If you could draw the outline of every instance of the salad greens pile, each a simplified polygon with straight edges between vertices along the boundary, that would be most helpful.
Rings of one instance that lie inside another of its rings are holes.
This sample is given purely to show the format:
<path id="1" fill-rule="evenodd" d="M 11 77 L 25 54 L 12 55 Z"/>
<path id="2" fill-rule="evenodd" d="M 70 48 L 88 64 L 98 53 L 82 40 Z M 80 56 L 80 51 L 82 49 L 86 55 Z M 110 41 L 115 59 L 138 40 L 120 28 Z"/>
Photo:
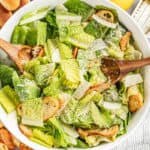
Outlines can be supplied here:
<path id="1" fill-rule="evenodd" d="M 86 3 L 79 0 L 69 0 L 63 5 L 56 6 L 54 9 L 47 7 L 27 13 L 21 18 L 19 23 L 14 30 L 11 39 L 11 43 L 33 46 L 39 46 L 43 47 L 44 51 L 43 55 L 34 57 L 29 61 L 23 64 L 24 71 L 21 75 L 15 65 L 10 66 L 0 63 L 0 103 L 8 114 L 16 110 L 19 126 L 24 125 L 32 133 L 28 138 L 37 143 L 46 147 L 76 147 L 85 148 L 97 146 L 105 142 L 112 142 L 119 136 L 126 133 L 128 124 L 133 113 L 140 109 L 143 104 L 143 78 L 139 69 L 133 72 L 131 72 L 124 78 L 116 84 L 111 86 L 105 90 L 100 90 L 104 84 L 110 82 L 108 78 L 103 73 L 100 68 L 101 62 L 101 58 L 106 57 L 111 57 L 116 59 L 129 60 L 141 59 L 143 54 L 135 47 L 134 39 L 130 37 L 126 28 L 119 23 L 118 16 L 116 10 L 102 6 L 92 7 Z M 28 135 L 25 131 L 23 134 Z M 32 53 L 37 53 L 36 50 Z"/>

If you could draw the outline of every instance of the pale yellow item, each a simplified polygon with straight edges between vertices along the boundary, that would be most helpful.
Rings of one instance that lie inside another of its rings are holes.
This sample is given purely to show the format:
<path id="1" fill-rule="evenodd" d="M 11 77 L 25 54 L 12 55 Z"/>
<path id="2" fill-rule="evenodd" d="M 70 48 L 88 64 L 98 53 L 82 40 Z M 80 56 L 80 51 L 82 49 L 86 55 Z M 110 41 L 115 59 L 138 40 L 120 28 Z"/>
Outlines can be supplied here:
<path id="1" fill-rule="evenodd" d="M 113 2 L 118 5 L 125 10 L 127 10 L 131 8 L 134 2 L 134 0 L 110 0 Z"/>

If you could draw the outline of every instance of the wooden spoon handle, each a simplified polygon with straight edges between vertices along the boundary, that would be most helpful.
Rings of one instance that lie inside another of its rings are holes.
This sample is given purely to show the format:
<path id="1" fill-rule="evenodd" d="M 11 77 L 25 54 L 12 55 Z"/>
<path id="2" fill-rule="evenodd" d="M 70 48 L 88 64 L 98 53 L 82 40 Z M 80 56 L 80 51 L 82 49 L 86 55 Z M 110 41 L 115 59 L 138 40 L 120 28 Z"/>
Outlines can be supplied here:
<path id="1" fill-rule="evenodd" d="M 16 58 L 18 54 L 18 49 L 14 46 L 8 42 L 0 38 L 0 48 L 9 55 L 12 59 L 12 60 L 16 59 Z"/>
<path id="2" fill-rule="evenodd" d="M 22 74 L 23 71 L 23 68 L 19 58 L 18 55 L 19 50 L 17 46 L 15 46 L 4 40 L 0 38 L 0 48 L 5 52 L 6 52 L 13 62 L 16 64 Z"/>
<path id="3" fill-rule="evenodd" d="M 150 65 L 150 57 L 146 58 L 145 58 L 141 60 L 127 61 L 118 61 L 118 62 L 121 72 L 126 73 L 127 73 L 136 69 L 143 67 L 147 65 Z"/>

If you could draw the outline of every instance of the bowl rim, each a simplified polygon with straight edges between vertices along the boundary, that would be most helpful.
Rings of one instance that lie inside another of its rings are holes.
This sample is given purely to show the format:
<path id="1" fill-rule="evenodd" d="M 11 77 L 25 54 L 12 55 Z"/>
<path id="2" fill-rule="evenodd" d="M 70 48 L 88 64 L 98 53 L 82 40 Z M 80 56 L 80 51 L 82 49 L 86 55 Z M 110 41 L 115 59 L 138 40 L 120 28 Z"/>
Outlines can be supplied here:
<path id="1" fill-rule="evenodd" d="M 137 122 L 132 131 L 129 131 L 125 134 L 118 138 L 117 139 L 115 142 L 110 143 L 91 148 L 87 148 L 87 149 L 92 150 L 96 150 L 100 149 L 102 150 L 106 149 L 108 150 L 115 147 L 115 146 L 120 144 L 121 143 L 134 133 L 134 132 L 144 119 L 148 111 L 150 105 L 150 101 L 149 100 L 148 104 L 143 112 L 140 113 L 142 113 L 139 120 Z M 96 0 L 95 1 L 89 0 L 82 0 L 93 5 L 95 4 L 93 3 L 98 3 L 100 4 L 104 2 L 105 3 L 116 9 L 118 11 L 123 15 L 126 16 L 131 23 L 131 25 L 135 25 L 138 31 L 141 36 L 141 39 L 143 39 L 145 43 L 147 48 L 150 48 L 148 41 L 142 30 L 137 23 L 128 13 L 123 10 L 118 6 L 106 0 L 100 0 L 102 1 Z M 58 149 L 60 150 L 60 148 L 48 148 L 48 149 L 44 147 L 34 143 L 28 140 L 28 139 L 26 140 L 22 138 L 20 138 L 20 133 L 18 136 L 16 133 L 10 125 L 8 125 L 8 123 L 6 120 L 6 115 L 2 115 L 4 114 L 4 110 L 0 107 L 0 118 L 1 120 L 9 131 L 15 136 L 23 143 L 37 150 L 47 150 L 49 149 L 54 150 Z M 7 28 L 11 26 L 11 21 L 13 20 L 20 21 L 18 20 L 20 19 L 15 17 L 20 13 L 23 14 L 25 13 L 23 13 L 26 8 L 27 10 L 29 6 L 32 6 L 37 3 L 37 4 L 44 1 L 40 0 L 37 0 L 31 2 L 22 8 L 17 11 L 6 23 L 3 27 L 0 32 L 0 38 L 1 36 L 2 38 L 6 31 L 6 27 Z M 10 38 L 11 33 L 7 33 L 7 36 L 4 36 L 4 39 L 7 40 Z M 66 1 L 67 0 L 56 0 L 59 2 L 57 3 L 62 3 Z M 146 74 L 150 73 L 150 67 L 147 67 L 147 71 Z M 81 148 L 69 148 L 67 149 L 77 150 L 77 149 L 81 150 Z M 8 116 L 11 117 L 15 115 L 15 113 L 14 115 L 13 113 Z M 149 84 L 145 87 L 149 87 L 150 90 L 150 84 Z M 51 1 L 53 0 L 47 0 L 47 3 Z M 149 98 L 150 96 L 150 95 L 148 96 Z"/>

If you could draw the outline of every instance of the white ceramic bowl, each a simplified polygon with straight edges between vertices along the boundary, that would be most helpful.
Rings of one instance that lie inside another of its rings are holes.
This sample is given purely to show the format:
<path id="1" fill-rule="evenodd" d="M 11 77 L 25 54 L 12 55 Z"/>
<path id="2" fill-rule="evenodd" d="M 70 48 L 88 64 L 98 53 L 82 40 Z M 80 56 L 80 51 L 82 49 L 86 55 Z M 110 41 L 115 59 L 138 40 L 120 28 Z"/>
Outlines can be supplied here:
<path id="1" fill-rule="evenodd" d="M 120 22 L 128 28 L 128 30 L 132 31 L 133 35 L 134 38 L 138 46 L 143 53 L 144 57 L 146 57 L 150 56 L 150 48 L 148 44 L 148 42 L 142 31 L 138 26 L 136 22 L 125 12 L 121 9 L 115 5 L 107 1 L 103 0 L 84 0 L 93 6 L 96 5 L 103 5 L 114 8 L 118 11 Z M 145 95 L 144 100 L 145 101 L 144 105 L 134 116 L 130 122 L 128 128 L 128 133 L 118 138 L 115 142 L 107 144 L 104 144 L 94 148 L 88 149 L 91 150 L 107 150 L 112 148 L 116 145 L 120 144 L 123 140 L 130 136 L 136 128 L 142 121 L 143 120 L 145 115 L 148 110 L 150 103 L 150 99 L 149 101 L 150 95 L 150 65 L 143 70 L 144 78 L 144 82 L 145 86 L 144 87 L 145 91 Z M 9 20 L 4 26 L 0 32 L 0 37 L 8 41 L 9 41 L 13 30 L 15 26 L 18 22 L 21 16 L 27 12 L 32 11 L 35 9 L 37 9 L 48 5 L 53 8 L 57 5 L 62 3 L 66 0 L 36 0 L 17 11 Z M 4 112 L 4 111 L 0 106 L 0 118 L 8 130 L 22 142 L 27 145 L 36 150 L 48 150 L 48 148 L 46 148 L 30 141 L 22 134 L 18 128 L 16 116 L 16 113 L 14 112 L 8 115 Z M 1 57 L 7 57 L 1 53 L 0 53 Z M 77 150 L 77 148 L 74 149 Z"/>

